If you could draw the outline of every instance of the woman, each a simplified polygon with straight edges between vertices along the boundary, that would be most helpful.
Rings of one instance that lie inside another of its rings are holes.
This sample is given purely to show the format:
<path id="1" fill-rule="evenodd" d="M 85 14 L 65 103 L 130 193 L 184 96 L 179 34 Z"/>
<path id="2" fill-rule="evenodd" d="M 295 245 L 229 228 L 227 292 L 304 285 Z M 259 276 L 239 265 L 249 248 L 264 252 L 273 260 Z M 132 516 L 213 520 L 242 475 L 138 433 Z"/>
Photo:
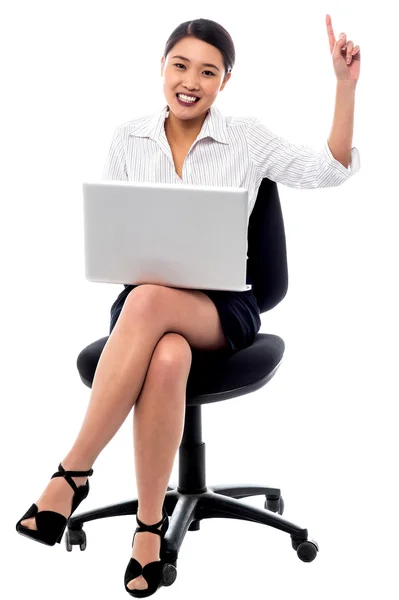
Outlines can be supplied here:
<path id="1" fill-rule="evenodd" d="M 131 557 L 125 575 L 125 588 L 131 595 L 143 597 L 155 593 L 160 581 L 163 540 L 169 521 L 162 505 L 184 428 L 186 385 L 192 361 L 192 349 L 230 354 L 252 344 L 261 324 L 258 307 L 252 290 L 244 292 L 184 290 L 155 285 L 126 285 L 111 307 L 110 335 L 97 366 L 89 405 L 79 435 L 40 498 L 17 523 L 19 533 L 50 545 L 60 541 L 69 517 L 89 492 L 88 478 L 97 457 L 119 429 L 134 405 L 134 446 L 139 510 Z M 214 21 L 199 19 L 180 24 L 169 38 L 161 62 L 164 94 L 168 104 L 160 113 L 136 119 L 118 127 L 114 135 L 105 172 L 105 179 L 240 186 L 248 189 L 251 213 L 261 181 L 265 177 L 299 189 L 340 185 L 358 169 L 356 149 L 350 150 L 352 138 L 343 128 L 350 130 L 353 109 L 349 83 L 338 95 L 333 128 L 329 140 L 321 151 L 294 145 L 274 135 L 255 118 L 224 118 L 213 104 L 229 80 L 235 60 L 234 45 L 227 31 Z M 360 54 L 352 42 L 335 41 L 328 15 L 327 25 L 337 78 L 341 81 L 357 83 L 358 67 L 342 65 L 343 56 Z M 351 168 L 336 159 L 348 162 L 350 152 Z M 249 272 L 246 282 L 253 283 Z"/>

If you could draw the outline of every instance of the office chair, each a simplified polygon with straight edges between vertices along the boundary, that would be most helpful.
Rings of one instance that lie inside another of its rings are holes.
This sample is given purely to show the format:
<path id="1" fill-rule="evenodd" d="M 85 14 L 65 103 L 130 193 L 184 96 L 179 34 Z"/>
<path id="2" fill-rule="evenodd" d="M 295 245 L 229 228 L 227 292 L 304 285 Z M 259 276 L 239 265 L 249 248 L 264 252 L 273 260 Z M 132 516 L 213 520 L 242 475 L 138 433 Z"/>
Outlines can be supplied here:
<path id="1" fill-rule="evenodd" d="M 258 333 L 252 345 L 229 356 L 212 352 L 204 352 L 193 349 L 192 363 L 186 390 L 186 410 L 184 431 L 179 451 L 179 481 L 177 486 L 168 486 L 164 502 L 165 509 L 171 517 L 169 527 L 165 536 L 166 556 L 161 583 L 166 587 L 175 581 L 177 574 L 176 565 L 179 551 L 187 530 L 199 531 L 201 519 L 220 517 L 246 520 L 268 525 L 290 534 L 292 546 L 301 560 L 308 563 L 314 560 L 319 549 L 317 543 L 308 539 L 308 530 L 282 519 L 284 504 L 280 489 L 250 484 L 206 485 L 205 474 L 205 444 L 202 439 L 201 405 L 225 400 L 247 394 L 259 389 L 271 380 L 281 363 L 285 347 L 284 341 L 277 335 Z M 288 276 L 285 233 L 282 212 L 276 183 L 264 177 L 260 186 L 255 206 L 250 217 L 248 232 L 248 267 L 253 279 L 253 290 L 261 313 L 271 310 L 285 297 L 288 285 Z M 71 551 L 73 545 L 79 545 L 81 550 L 86 549 L 86 537 L 82 523 L 102 518 L 123 515 L 135 515 L 138 508 L 138 499 L 128 501 L 75 515 L 68 520 L 65 540 L 67 549 Z M 97 364 L 108 337 L 103 337 L 83 349 L 77 358 L 77 367 L 83 383 L 91 388 Z M 265 495 L 264 508 L 259 508 L 240 502 L 240 498 Z"/>

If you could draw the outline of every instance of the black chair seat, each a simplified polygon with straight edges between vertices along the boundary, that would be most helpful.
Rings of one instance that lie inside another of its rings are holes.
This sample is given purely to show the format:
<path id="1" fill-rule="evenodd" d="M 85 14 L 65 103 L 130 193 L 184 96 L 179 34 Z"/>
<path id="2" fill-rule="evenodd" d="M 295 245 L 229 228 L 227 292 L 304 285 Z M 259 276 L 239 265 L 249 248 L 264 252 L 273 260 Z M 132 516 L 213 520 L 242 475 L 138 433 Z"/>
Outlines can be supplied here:
<path id="1" fill-rule="evenodd" d="M 252 345 L 229 356 L 224 356 L 216 352 L 208 352 L 192 349 L 192 364 L 187 384 L 186 405 L 204 404 L 228 399 L 249 393 L 263 386 L 275 373 L 282 359 L 285 347 L 283 340 L 278 335 L 258 333 Z M 106 336 L 92 343 L 82 350 L 77 359 L 77 367 L 81 378 L 84 384 L 91 388 L 98 362 L 109 336 Z"/>

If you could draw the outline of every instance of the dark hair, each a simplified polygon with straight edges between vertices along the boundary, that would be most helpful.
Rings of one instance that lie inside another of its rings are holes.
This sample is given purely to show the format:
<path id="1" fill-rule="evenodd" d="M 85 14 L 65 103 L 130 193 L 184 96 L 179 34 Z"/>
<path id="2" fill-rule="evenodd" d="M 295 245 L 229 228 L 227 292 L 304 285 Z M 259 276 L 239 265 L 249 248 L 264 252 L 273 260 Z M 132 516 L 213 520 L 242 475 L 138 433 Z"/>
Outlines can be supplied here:
<path id="1" fill-rule="evenodd" d="M 165 59 L 175 44 L 185 37 L 191 36 L 215 46 L 222 54 L 225 71 L 225 77 L 233 68 L 235 61 L 235 48 L 231 37 L 227 31 L 219 24 L 212 20 L 200 18 L 194 20 L 181 23 L 172 33 L 169 37 L 165 47 L 164 54 Z"/>

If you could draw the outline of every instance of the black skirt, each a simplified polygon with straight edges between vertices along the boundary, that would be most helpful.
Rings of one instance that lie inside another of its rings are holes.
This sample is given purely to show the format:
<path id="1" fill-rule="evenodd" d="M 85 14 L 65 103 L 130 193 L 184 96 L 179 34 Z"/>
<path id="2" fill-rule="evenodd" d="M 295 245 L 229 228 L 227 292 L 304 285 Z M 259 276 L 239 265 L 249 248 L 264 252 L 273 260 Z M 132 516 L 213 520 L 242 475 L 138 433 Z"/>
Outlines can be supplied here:
<path id="1" fill-rule="evenodd" d="M 227 349 L 222 349 L 221 352 L 231 354 L 252 344 L 261 326 L 260 312 L 252 289 L 247 291 L 239 292 L 234 291 L 206 290 L 201 289 L 200 291 L 206 294 L 214 303 L 218 311 L 223 331 L 229 346 Z M 138 285 L 129 285 L 125 284 L 125 288 L 118 296 L 111 307 L 110 314 L 110 334 L 115 326 L 125 301 L 129 293 Z M 246 282 L 253 285 L 252 279 L 247 269 Z"/>

